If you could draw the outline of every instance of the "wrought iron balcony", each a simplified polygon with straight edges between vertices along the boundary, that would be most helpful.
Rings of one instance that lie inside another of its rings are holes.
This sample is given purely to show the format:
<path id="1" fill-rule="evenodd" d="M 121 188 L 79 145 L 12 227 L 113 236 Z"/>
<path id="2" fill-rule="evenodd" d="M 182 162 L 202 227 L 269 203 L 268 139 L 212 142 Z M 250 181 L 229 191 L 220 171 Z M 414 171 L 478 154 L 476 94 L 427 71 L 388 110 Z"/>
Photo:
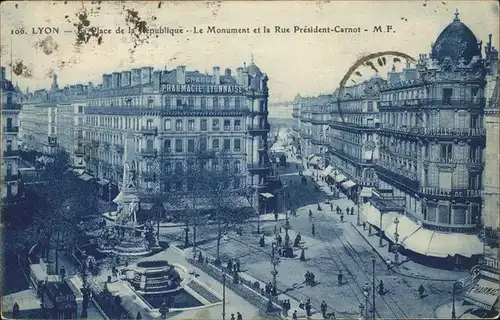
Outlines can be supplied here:
<path id="1" fill-rule="evenodd" d="M 156 135 L 158 134 L 158 130 L 156 126 L 146 127 L 142 126 L 144 127 L 141 127 L 141 133 L 145 135 Z"/>
<path id="2" fill-rule="evenodd" d="M 399 126 L 385 124 L 381 126 L 381 130 L 389 132 L 402 133 L 424 136 L 429 137 L 464 137 L 485 136 L 486 132 L 485 128 L 454 128 L 432 127 L 419 127 Z"/>
<path id="3" fill-rule="evenodd" d="M 426 162 L 438 163 L 447 164 L 464 164 L 472 166 L 480 166 L 485 164 L 485 160 L 483 159 L 473 159 L 463 158 L 464 159 L 457 158 L 450 158 L 430 157 L 423 157 L 423 161 Z"/>
<path id="4" fill-rule="evenodd" d="M 266 132 L 270 130 L 270 125 L 267 125 L 267 124 L 263 126 L 247 126 L 247 131 L 256 132 Z"/>
<path id="5" fill-rule="evenodd" d="M 247 164 L 247 169 L 250 171 L 271 170 L 271 164 L 263 164 L 255 163 L 253 164 Z"/>
<path id="6" fill-rule="evenodd" d="M 157 155 L 157 150 L 155 149 L 142 149 L 140 153 L 142 157 L 156 157 Z"/>
<path id="7" fill-rule="evenodd" d="M 4 157 L 18 157 L 19 155 L 19 150 L 5 150 L 3 154 L 4 154 Z"/>
<path id="8" fill-rule="evenodd" d="M 425 106 L 479 106 L 484 105 L 485 101 L 485 98 L 480 98 L 458 99 L 437 99 L 425 98 L 427 99 L 422 99 L 422 104 Z"/>
<path id="9" fill-rule="evenodd" d="M 19 127 L 17 126 L 7 126 L 3 128 L 3 132 L 6 133 L 18 133 L 19 131 Z"/>
<path id="10" fill-rule="evenodd" d="M 431 196 L 450 197 L 461 197 L 474 198 L 483 196 L 483 191 L 479 189 L 475 190 L 476 189 L 446 189 L 440 188 L 424 187 L 420 187 L 419 193 Z"/>
<path id="11" fill-rule="evenodd" d="M 22 106 L 21 104 L 17 103 L 8 103 L 6 102 L 2 104 L 2 109 L 5 110 L 21 110 Z"/>

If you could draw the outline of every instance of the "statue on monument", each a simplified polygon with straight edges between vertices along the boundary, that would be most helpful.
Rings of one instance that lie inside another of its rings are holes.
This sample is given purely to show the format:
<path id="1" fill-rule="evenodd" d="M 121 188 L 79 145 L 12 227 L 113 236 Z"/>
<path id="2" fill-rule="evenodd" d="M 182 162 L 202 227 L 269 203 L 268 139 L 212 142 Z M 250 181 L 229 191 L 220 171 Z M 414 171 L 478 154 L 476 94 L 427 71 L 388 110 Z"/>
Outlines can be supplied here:
<path id="1" fill-rule="evenodd" d="M 124 176 L 126 177 L 125 186 L 128 188 L 133 188 L 136 186 L 135 181 L 135 168 L 131 167 L 131 166 L 127 161 L 124 166 Z"/>
<path id="2" fill-rule="evenodd" d="M 129 221 L 136 223 L 137 221 L 137 213 L 139 208 L 139 204 L 135 199 L 134 201 L 130 202 L 128 210 L 129 217 Z"/>

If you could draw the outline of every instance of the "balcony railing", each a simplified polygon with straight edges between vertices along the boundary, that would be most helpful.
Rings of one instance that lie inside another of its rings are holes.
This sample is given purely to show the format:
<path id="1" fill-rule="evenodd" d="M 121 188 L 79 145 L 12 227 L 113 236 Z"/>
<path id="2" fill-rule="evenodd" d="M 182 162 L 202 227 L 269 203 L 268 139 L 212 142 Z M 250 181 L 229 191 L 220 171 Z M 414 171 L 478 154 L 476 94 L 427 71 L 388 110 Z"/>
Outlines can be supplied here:
<path id="1" fill-rule="evenodd" d="M 157 127 L 143 127 L 145 126 L 141 127 L 141 133 L 145 135 L 157 135 L 158 131 Z"/>
<path id="2" fill-rule="evenodd" d="M 250 170 L 269 170 L 271 167 L 271 165 L 261 164 L 247 164 L 247 169 Z"/>
<path id="3" fill-rule="evenodd" d="M 142 157 L 156 157 L 157 155 L 157 150 L 155 149 L 142 149 L 140 153 Z"/>
<path id="4" fill-rule="evenodd" d="M 19 150 L 5 150 L 3 154 L 4 154 L 4 157 L 15 157 L 19 156 Z"/>
<path id="5" fill-rule="evenodd" d="M 377 172 L 393 180 L 400 182 L 405 185 L 411 188 L 416 188 L 418 184 L 417 179 L 417 175 L 408 171 L 408 170 L 397 168 L 389 165 L 385 163 L 380 163 L 374 166 Z M 383 167 L 387 166 L 390 168 Z"/>
<path id="6" fill-rule="evenodd" d="M 465 159 L 449 158 L 429 157 L 423 157 L 423 161 L 428 162 L 438 163 L 449 164 L 457 164 L 478 165 L 482 165 L 486 164 L 484 159 L 477 160 L 479 159 L 471 159 L 463 158 Z"/>
<path id="7" fill-rule="evenodd" d="M 458 137 L 462 136 L 466 137 L 479 136 L 483 136 L 487 133 L 485 128 L 456 128 L 428 127 L 420 127 L 398 126 L 385 124 L 381 126 L 381 129 L 388 131 L 406 133 L 425 136 L 431 136 L 435 137 L 446 136 Z"/>
<path id="8" fill-rule="evenodd" d="M 480 98 L 458 99 L 435 99 L 425 98 L 427 99 L 422 99 L 422 103 L 423 105 L 434 106 L 438 105 L 439 106 L 447 106 L 445 105 L 454 106 L 479 106 L 485 103 L 485 99 L 484 98 Z"/>
<path id="9" fill-rule="evenodd" d="M 478 189 L 479 190 L 469 189 L 448 189 L 438 188 L 424 187 L 420 187 L 420 193 L 431 196 L 455 197 L 482 197 L 483 195 L 483 191 Z"/>
<path id="10" fill-rule="evenodd" d="M 271 128 L 270 127 L 269 125 L 265 125 L 263 126 L 247 126 L 247 131 L 250 131 L 263 132 L 267 131 Z"/>
<path id="11" fill-rule="evenodd" d="M 18 133 L 19 131 L 19 127 L 17 126 L 6 126 L 8 127 L 4 127 L 3 130 L 4 133 Z"/>
<path id="12" fill-rule="evenodd" d="M 5 110 L 21 110 L 22 105 L 18 103 L 8 103 L 6 102 L 2 104 L 2 109 Z"/>
<path id="13" fill-rule="evenodd" d="M 407 107 L 416 106 L 420 107 L 433 106 L 470 106 L 479 106 L 485 103 L 485 98 L 455 99 L 432 99 L 428 98 L 422 99 L 414 98 L 416 99 L 411 99 L 388 101 L 381 101 L 377 104 L 380 108 L 389 107 Z"/>

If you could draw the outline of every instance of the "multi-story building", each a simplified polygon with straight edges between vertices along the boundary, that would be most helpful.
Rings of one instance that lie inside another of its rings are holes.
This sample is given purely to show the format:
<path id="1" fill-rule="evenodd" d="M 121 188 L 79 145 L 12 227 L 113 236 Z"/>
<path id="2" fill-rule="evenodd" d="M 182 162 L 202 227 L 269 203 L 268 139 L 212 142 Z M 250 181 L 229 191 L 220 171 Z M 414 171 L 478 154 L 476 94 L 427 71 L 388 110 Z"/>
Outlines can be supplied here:
<path id="1" fill-rule="evenodd" d="M 311 110 L 311 138 L 312 152 L 315 154 L 319 154 L 321 158 L 321 164 L 324 169 L 328 165 L 328 161 L 325 156 L 328 150 L 329 144 L 329 129 L 332 95 L 321 95 L 312 101 Z"/>
<path id="2" fill-rule="evenodd" d="M 336 90 L 333 96 L 332 105 L 332 118 L 330 124 L 330 163 L 334 169 L 335 180 L 350 198 L 357 202 L 361 193 L 365 187 L 363 196 L 371 196 L 369 190 L 377 185 L 377 177 L 374 170 L 374 162 L 378 160 L 379 156 L 377 130 L 379 122 L 377 104 L 379 97 L 378 88 L 386 82 L 378 75 L 360 84 L 346 87 L 341 90 Z"/>
<path id="3" fill-rule="evenodd" d="M 499 128 L 500 108 L 499 104 L 498 51 L 491 45 L 491 34 L 490 39 L 485 49 L 486 53 L 486 65 L 488 69 L 486 80 L 485 96 L 487 100 L 484 111 L 484 120 L 486 132 L 485 164 L 484 173 L 484 192 L 482 218 L 482 223 L 484 228 L 485 252 L 480 264 L 472 273 L 474 277 L 468 287 L 463 290 L 463 296 L 467 301 L 472 303 L 480 309 L 486 318 L 497 318 L 500 310 L 498 297 L 500 292 L 499 257 L 498 243 L 500 196 L 500 190 L 498 177 L 500 173 L 499 149 L 498 138 L 500 134 Z"/>
<path id="4" fill-rule="evenodd" d="M 17 91 L 10 81 L 6 77 L 6 71 L 4 67 L 1 67 L 1 93 L 0 97 L 1 101 L 2 143 L 2 178 L 1 197 L 3 205 L 16 202 L 15 201 L 19 196 L 20 177 L 18 173 L 19 157 L 18 143 L 19 121 L 19 115 L 21 108 L 21 104 L 20 97 Z"/>
<path id="5" fill-rule="evenodd" d="M 401 72 L 389 72 L 387 86 L 381 88 L 379 106 L 381 125 L 378 131 L 380 143 L 380 160 L 375 167 L 379 180 L 379 189 L 392 189 L 394 198 L 403 200 L 405 216 L 401 218 L 407 226 L 414 222 L 414 227 L 400 228 L 399 233 L 400 244 L 407 250 L 429 257 L 453 257 L 453 262 L 459 263 L 463 261 L 462 257 L 477 257 L 482 251 L 482 246 L 475 235 L 481 214 L 482 177 L 484 166 L 485 129 L 483 125 L 485 99 L 484 88 L 486 68 L 481 57 L 481 45 L 468 27 L 459 20 L 457 12 L 455 19 L 441 33 L 433 45 L 430 56 L 421 54 L 415 69 L 408 66 Z M 393 241 L 395 236 L 388 235 Z"/>
<path id="6" fill-rule="evenodd" d="M 267 135 L 270 128 L 267 118 L 268 77 L 252 62 L 248 66 L 237 68 L 234 76 L 229 68 L 221 75 L 219 67 L 214 67 L 212 74 L 189 71 L 182 65 L 172 70 L 155 71 L 149 67 L 103 75 L 103 83 L 99 85 L 71 86 L 61 97 L 45 90 L 48 100 L 55 101 L 57 145 L 71 153 L 77 164 L 83 164 L 89 173 L 103 183 L 114 182 L 121 184 L 125 135 L 131 130 L 134 137 L 135 160 L 133 166 L 138 173 L 140 193 L 149 194 L 154 190 L 172 191 L 189 190 L 188 182 L 167 178 L 187 171 L 194 163 L 194 155 L 200 152 L 208 153 L 222 151 L 226 154 L 224 163 L 217 164 L 218 159 L 207 157 L 207 165 L 220 165 L 237 170 L 240 174 L 232 183 L 233 189 L 252 188 L 254 204 L 261 204 L 259 194 L 269 191 L 271 167 L 267 153 Z M 34 100 L 26 110 L 40 110 L 40 103 Z M 31 115 L 26 121 L 28 128 L 35 121 Z M 167 179 L 160 179 L 159 172 L 166 172 Z M 45 128 L 50 127 L 50 123 L 40 120 Z M 47 141 L 43 137 L 37 136 L 36 141 Z"/>

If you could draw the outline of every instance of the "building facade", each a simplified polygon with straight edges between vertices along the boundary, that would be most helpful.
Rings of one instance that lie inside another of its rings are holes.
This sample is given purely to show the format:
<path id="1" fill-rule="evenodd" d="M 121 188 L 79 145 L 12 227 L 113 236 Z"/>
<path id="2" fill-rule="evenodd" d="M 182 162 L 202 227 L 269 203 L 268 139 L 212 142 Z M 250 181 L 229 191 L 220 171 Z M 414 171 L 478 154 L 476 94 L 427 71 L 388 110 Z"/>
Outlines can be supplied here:
<path id="1" fill-rule="evenodd" d="M 379 160 L 378 139 L 377 130 L 379 123 L 377 104 L 379 97 L 378 88 L 386 82 L 377 76 L 360 84 L 345 87 L 341 90 L 337 89 L 333 94 L 332 107 L 332 118 L 330 124 L 330 140 L 329 161 L 335 171 L 335 181 L 356 203 L 363 188 L 371 188 L 377 186 L 378 181 L 374 169 L 375 161 Z"/>
<path id="2" fill-rule="evenodd" d="M 189 191 L 190 187 L 187 182 L 168 178 L 180 176 L 194 165 L 200 152 L 206 154 L 222 152 L 226 155 L 219 165 L 218 159 L 207 157 L 202 161 L 211 166 L 223 166 L 238 172 L 231 184 L 233 190 L 245 189 L 252 192 L 254 204 L 261 204 L 259 194 L 269 191 L 269 178 L 271 167 L 267 153 L 267 137 L 270 127 L 267 118 L 268 78 L 253 62 L 237 69 L 234 76 L 228 68 L 221 75 L 219 67 L 214 67 L 212 74 L 189 71 L 183 65 L 171 70 L 153 70 L 151 66 L 103 75 L 103 83 L 96 86 L 92 84 L 71 86 L 59 95 L 60 89 L 43 91 L 56 110 L 55 129 L 51 129 L 51 120 L 39 116 L 45 114 L 45 105 L 35 99 L 28 104 L 26 116 L 22 118 L 27 127 L 26 134 L 36 136 L 33 140 L 39 142 L 38 150 L 48 140 L 47 132 L 55 135 L 57 145 L 70 153 L 75 167 L 82 166 L 95 178 L 103 184 L 112 183 L 120 184 L 123 170 L 123 158 L 125 137 L 129 130 L 133 132 L 135 157 L 133 165 L 138 174 L 139 188 L 144 195 L 160 190 L 164 192 Z M 36 131 L 32 127 L 45 129 Z"/>
<path id="3" fill-rule="evenodd" d="M 19 155 L 18 144 L 19 122 L 19 115 L 21 108 L 21 98 L 11 81 L 6 78 L 6 71 L 4 67 L 1 67 L 1 101 L 2 143 L 2 189 L 1 194 L 2 204 L 14 202 L 20 196 L 19 191 L 20 182 L 19 169 Z"/>

